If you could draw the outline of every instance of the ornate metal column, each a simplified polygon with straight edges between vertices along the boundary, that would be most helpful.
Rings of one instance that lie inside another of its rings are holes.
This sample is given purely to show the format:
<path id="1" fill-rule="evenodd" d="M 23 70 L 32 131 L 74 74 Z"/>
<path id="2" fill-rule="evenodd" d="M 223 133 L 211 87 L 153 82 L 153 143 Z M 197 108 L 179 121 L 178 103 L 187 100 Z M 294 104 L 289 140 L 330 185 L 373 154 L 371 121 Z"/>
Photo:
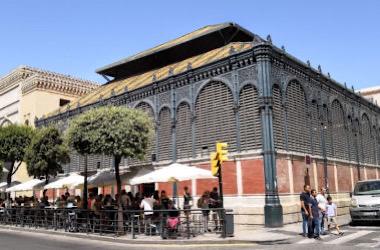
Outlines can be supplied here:
<path id="1" fill-rule="evenodd" d="M 271 78 L 271 67 L 270 54 L 272 49 L 269 44 L 261 44 L 253 48 L 257 63 L 258 77 L 259 88 L 261 88 L 260 95 L 261 120 L 262 124 L 262 138 L 265 181 L 265 205 L 264 209 L 265 215 L 265 227 L 279 227 L 283 225 L 283 210 L 279 200 L 277 184 L 276 158 L 275 153 L 273 129 L 273 102 Z"/>

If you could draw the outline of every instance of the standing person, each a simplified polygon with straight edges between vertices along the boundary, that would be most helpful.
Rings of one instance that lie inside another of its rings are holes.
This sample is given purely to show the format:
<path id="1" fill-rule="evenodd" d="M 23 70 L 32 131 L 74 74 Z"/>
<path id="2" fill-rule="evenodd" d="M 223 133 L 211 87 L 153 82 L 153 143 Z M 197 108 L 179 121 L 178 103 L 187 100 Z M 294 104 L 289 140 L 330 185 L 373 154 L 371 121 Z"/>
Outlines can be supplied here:
<path id="1" fill-rule="evenodd" d="M 125 210 L 130 209 L 132 201 L 131 202 L 130 198 L 127 194 L 126 190 L 122 190 L 121 195 L 120 197 L 123 210 Z"/>
<path id="2" fill-rule="evenodd" d="M 331 228 L 334 227 L 337 231 L 339 235 L 343 235 L 344 233 L 340 231 L 339 224 L 338 226 L 336 218 L 337 216 L 337 208 L 336 204 L 332 202 L 332 197 L 330 196 L 327 197 L 326 211 L 327 217 L 328 230 L 330 233 Z"/>
<path id="3" fill-rule="evenodd" d="M 215 226 L 214 231 L 218 230 L 218 218 L 220 221 L 221 216 L 220 215 L 220 198 L 217 187 L 214 187 L 211 193 L 210 194 L 210 208 L 215 208 L 211 211 L 213 211 L 212 216 Z"/>
<path id="4" fill-rule="evenodd" d="M 160 203 L 161 209 L 168 209 L 168 204 L 170 199 L 168 197 L 165 190 L 162 190 L 160 196 Z"/>
<path id="5" fill-rule="evenodd" d="M 321 211 L 319 207 L 318 202 L 316 198 L 317 194 L 317 190 L 313 189 L 311 191 L 311 198 L 310 202 L 311 210 L 311 216 L 308 217 L 311 218 L 312 227 L 312 230 L 308 232 L 308 236 L 309 238 L 313 237 L 316 239 L 320 240 L 320 218 L 321 216 L 320 211 Z"/>
<path id="6" fill-rule="evenodd" d="M 193 199 L 189 191 L 187 186 L 185 186 L 184 189 L 184 193 L 183 197 L 184 201 L 183 208 L 186 209 L 191 209 L 191 203 Z"/>
<path id="7" fill-rule="evenodd" d="M 208 229 L 208 225 L 209 213 L 210 212 L 209 207 L 210 199 L 210 195 L 209 191 L 205 191 L 197 203 L 198 208 L 201 208 L 202 210 L 203 229 L 204 232 L 210 232 L 212 231 Z"/>
<path id="8" fill-rule="evenodd" d="M 316 198 L 318 202 L 320 210 L 321 208 L 320 226 L 320 234 L 323 235 L 325 234 L 325 229 L 326 211 L 326 206 L 327 202 L 326 195 L 326 188 L 321 187 L 320 192 L 316 197 Z"/>
<path id="9" fill-rule="evenodd" d="M 140 208 L 144 210 L 144 215 L 146 218 L 150 218 L 153 214 L 153 207 L 155 200 L 152 198 L 151 197 L 149 193 L 145 193 L 144 198 L 141 202 L 140 207 Z"/>
<path id="10" fill-rule="evenodd" d="M 149 232 L 151 231 L 147 229 L 149 228 L 152 222 L 153 212 L 155 200 L 152 197 L 151 199 L 151 195 L 145 192 L 144 199 L 141 201 L 140 208 L 144 210 L 144 230 L 146 235 L 148 235 L 148 230 Z"/>
<path id="11" fill-rule="evenodd" d="M 302 220 L 302 228 L 303 232 L 302 234 L 305 238 L 308 234 L 308 233 L 311 229 L 311 221 L 309 221 L 309 216 L 311 215 L 310 204 L 310 189 L 311 191 L 310 185 L 304 185 L 304 190 L 300 195 L 301 210 Z"/>

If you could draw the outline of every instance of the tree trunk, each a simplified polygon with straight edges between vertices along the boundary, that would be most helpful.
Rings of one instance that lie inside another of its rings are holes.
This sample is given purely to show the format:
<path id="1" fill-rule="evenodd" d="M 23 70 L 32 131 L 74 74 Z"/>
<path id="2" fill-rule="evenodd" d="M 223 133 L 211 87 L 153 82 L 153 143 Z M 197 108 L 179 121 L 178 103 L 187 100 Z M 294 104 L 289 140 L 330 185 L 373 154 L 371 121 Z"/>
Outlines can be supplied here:
<path id="1" fill-rule="evenodd" d="M 87 159 L 87 155 L 88 154 L 84 155 L 84 176 L 83 193 L 83 209 L 89 209 L 88 206 L 88 188 L 87 181 L 88 169 L 87 165 L 88 163 Z"/>
<path id="2" fill-rule="evenodd" d="M 15 161 L 11 162 L 11 163 L 9 167 L 9 171 L 7 177 L 7 188 L 11 187 L 12 178 L 13 172 Z M 10 207 L 10 200 L 11 196 L 9 192 L 7 194 L 7 199 L 8 207 Z"/>
<path id="3" fill-rule="evenodd" d="M 117 186 L 117 190 L 118 198 L 119 196 L 117 203 L 118 201 L 118 232 L 119 234 L 123 234 L 124 232 L 124 228 L 123 223 L 124 225 L 123 216 L 123 209 L 121 201 L 121 182 L 119 166 L 121 161 L 121 157 L 119 156 L 114 156 L 114 165 L 115 175 Z"/>

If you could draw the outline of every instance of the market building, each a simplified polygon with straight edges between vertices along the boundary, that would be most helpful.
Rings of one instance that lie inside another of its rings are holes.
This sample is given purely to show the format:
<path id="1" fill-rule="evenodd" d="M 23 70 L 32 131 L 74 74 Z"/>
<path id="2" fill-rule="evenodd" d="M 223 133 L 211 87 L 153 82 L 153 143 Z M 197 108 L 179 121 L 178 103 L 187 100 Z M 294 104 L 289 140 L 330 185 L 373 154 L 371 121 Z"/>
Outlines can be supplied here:
<path id="1" fill-rule="evenodd" d="M 41 117 L 56 110 L 60 107 L 65 105 L 80 97 L 85 95 L 96 89 L 99 85 L 93 82 L 76 78 L 70 76 L 44 70 L 27 66 L 20 66 L 4 76 L 0 78 L 0 126 L 5 126 L 9 124 L 24 124 L 34 126 L 35 117 Z M 27 173 L 26 166 L 22 165 L 13 177 L 13 181 L 23 182 L 30 179 Z"/>
<path id="2" fill-rule="evenodd" d="M 36 120 L 36 126 L 42 126 L 53 123 L 65 129 L 71 118 L 94 107 L 105 105 L 123 105 L 144 110 L 152 116 L 156 124 L 156 137 L 146 161 L 142 162 L 124 159 L 123 164 L 128 167 L 148 165 L 158 167 L 177 161 L 209 169 L 209 153 L 215 150 L 215 141 L 221 141 L 229 143 L 229 161 L 223 164 L 225 207 L 234 209 L 236 223 L 263 224 L 274 226 L 299 221 L 299 194 L 306 182 L 315 188 L 326 186 L 339 204 L 339 214 L 347 213 L 350 202 L 349 193 L 358 179 L 379 179 L 380 145 L 380 108 L 322 72 L 321 67 L 313 68 L 309 62 L 305 63 L 272 44 L 270 36 L 264 39 L 233 23 L 224 23 L 205 27 L 181 37 L 99 69 L 98 73 L 112 79 L 95 91 L 60 109 L 49 117 Z M 180 183 L 180 190 L 185 185 L 190 187 L 195 197 L 217 185 L 216 181 L 198 180 Z M 102 156 L 94 156 L 89 159 L 91 170 L 110 167 L 112 159 Z M 75 156 L 66 168 L 67 172 L 83 171 L 83 161 L 79 156 Z M 158 183 L 155 188 L 171 190 L 169 184 Z"/>

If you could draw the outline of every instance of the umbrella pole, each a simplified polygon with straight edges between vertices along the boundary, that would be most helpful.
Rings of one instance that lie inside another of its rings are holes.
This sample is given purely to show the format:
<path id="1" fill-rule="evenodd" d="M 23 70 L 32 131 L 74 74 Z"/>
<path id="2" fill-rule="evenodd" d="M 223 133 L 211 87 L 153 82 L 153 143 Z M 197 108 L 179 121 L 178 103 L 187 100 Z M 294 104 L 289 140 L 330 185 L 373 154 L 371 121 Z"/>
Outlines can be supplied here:
<path id="1" fill-rule="evenodd" d="M 177 200 L 178 195 L 177 188 L 177 181 L 174 181 L 173 184 L 173 199 L 174 205 L 176 205 L 178 209 L 178 205 L 180 205 L 176 203 L 178 203 Z"/>

